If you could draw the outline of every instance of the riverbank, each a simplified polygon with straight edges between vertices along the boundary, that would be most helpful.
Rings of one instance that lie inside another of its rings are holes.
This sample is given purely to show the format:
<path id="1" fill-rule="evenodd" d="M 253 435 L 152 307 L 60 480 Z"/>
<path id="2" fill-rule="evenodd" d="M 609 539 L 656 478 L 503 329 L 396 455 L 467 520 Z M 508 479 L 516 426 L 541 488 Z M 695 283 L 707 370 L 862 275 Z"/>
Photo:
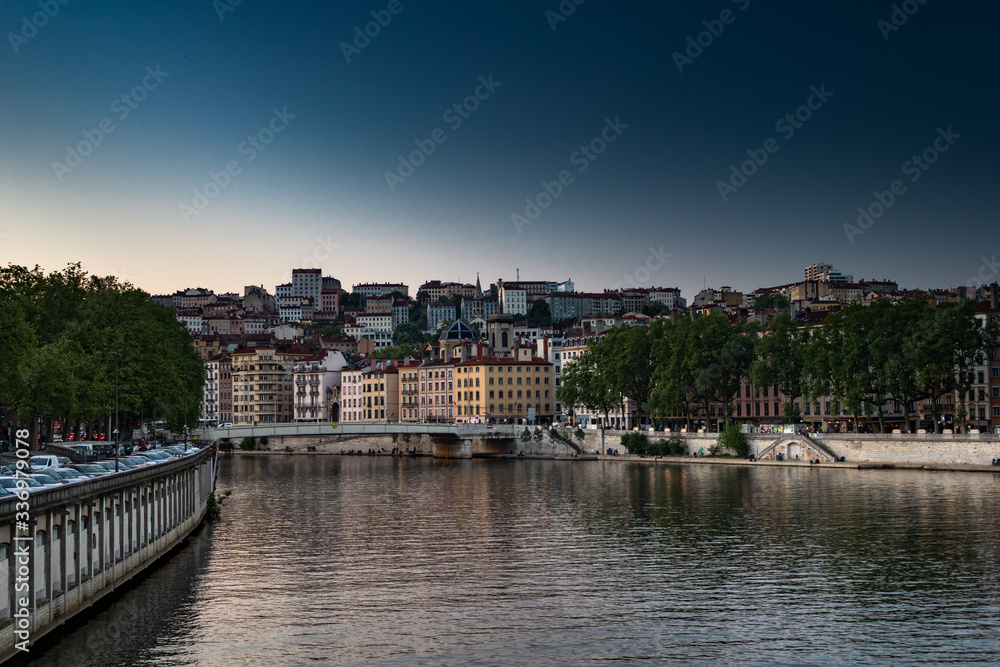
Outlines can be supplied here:
<path id="1" fill-rule="evenodd" d="M 606 461 L 674 465 L 711 465 L 818 468 L 862 470 L 912 470 L 989 473 L 1000 474 L 1000 466 L 969 464 L 915 463 L 877 463 L 850 461 L 810 463 L 806 461 L 784 460 L 752 460 L 729 457 L 691 456 L 646 457 L 627 455 L 610 456 L 593 454 L 577 456 L 565 456 L 545 454 L 528 454 L 522 455 L 503 454 L 481 457 L 492 459 L 516 459 L 549 460 L 577 462 L 584 461 Z M 409 454 L 392 454 L 388 452 L 351 454 L 334 451 L 321 452 L 247 451 L 236 450 L 232 455 L 248 457 L 266 456 L 374 457 L 415 458 Z M 421 452 L 414 457 L 430 457 L 430 452 Z"/>

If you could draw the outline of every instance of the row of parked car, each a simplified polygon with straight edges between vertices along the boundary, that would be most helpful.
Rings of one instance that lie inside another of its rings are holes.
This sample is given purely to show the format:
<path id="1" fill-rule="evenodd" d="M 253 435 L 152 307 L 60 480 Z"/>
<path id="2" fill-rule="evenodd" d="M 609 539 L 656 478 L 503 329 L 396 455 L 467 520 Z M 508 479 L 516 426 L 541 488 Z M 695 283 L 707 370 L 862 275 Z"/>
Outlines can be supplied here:
<path id="1" fill-rule="evenodd" d="M 29 494 L 109 475 L 116 474 L 116 463 L 114 459 L 105 459 L 84 463 L 73 463 L 67 458 L 50 454 L 39 454 L 28 458 L 29 469 L 22 476 L 16 476 L 16 469 L 10 465 L 0 467 L 0 499 L 15 494 L 26 485 Z M 182 444 L 162 447 L 118 458 L 118 472 L 125 472 L 149 467 L 191 455 L 198 451 L 198 447 L 190 444 L 186 446 Z"/>

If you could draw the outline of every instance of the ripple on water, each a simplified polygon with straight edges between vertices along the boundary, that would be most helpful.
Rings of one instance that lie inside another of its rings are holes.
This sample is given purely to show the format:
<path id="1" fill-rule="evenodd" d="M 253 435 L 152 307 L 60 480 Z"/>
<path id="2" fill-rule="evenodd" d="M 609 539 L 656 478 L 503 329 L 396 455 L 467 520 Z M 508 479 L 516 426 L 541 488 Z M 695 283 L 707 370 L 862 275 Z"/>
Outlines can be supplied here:
<path id="1" fill-rule="evenodd" d="M 160 570 L 34 662 L 41 665 L 251 665 L 356 664 L 370 661 L 388 665 L 565 664 L 652 662 L 763 664 L 933 664 L 955 662 L 990 664 L 1000 652 L 998 484 L 992 476 L 890 472 L 706 466 L 650 466 L 617 462 L 443 461 L 357 457 L 264 458 L 224 460 L 218 482 L 229 491 L 221 523 L 204 532 Z"/>

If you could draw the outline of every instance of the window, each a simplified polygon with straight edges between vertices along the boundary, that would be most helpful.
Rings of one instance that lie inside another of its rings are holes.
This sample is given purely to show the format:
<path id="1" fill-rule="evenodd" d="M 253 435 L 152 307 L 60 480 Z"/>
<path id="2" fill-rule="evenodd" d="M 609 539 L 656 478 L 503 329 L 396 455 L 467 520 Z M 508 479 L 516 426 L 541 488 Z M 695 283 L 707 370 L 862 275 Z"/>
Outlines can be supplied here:
<path id="1" fill-rule="evenodd" d="M 764 410 L 764 417 L 769 416 L 769 403 L 765 402 L 763 406 Z M 766 394 L 766 389 L 765 392 Z"/>

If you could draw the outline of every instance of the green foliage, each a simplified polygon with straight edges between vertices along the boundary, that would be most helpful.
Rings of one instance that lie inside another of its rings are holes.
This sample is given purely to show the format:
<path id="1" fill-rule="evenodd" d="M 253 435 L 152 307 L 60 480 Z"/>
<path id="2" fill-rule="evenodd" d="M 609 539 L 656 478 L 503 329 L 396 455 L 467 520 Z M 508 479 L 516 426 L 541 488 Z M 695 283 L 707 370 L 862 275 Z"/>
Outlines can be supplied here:
<path id="1" fill-rule="evenodd" d="M 402 434 L 402 439 L 404 443 L 409 443 L 411 439 L 410 432 L 406 432 Z"/>
<path id="2" fill-rule="evenodd" d="M 533 432 L 532 436 L 535 441 L 540 443 L 544 439 L 544 434 L 540 428 L 536 427 Z"/>
<path id="3" fill-rule="evenodd" d="M 394 433 L 390 435 L 390 438 L 393 444 L 397 444 L 398 438 L 398 434 Z"/>
<path id="4" fill-rule="evenodd" d="M 645 456 L 676 456 L 685 454 L 685 446 L 683 440 L 676 436 L 666 440 L 651 440 L 642 432 L 631 432 L 621 436 L 621 444 L 629 454 Z"/>
<path id="5" fill-rule="evenodd" d="M 669 314 L 670 308 L 666 303 L 655 301 L 650 303 L 642 308 L 642 313 L 647 316 L 651 317 L 657 317 L 664 314 Z"/>
<path id="6" fill-rule="evenodd" d="M 340 301 L 340 305 L 347 309 L 356 309 L 363 306 L 365 298 L 361 293 L 346 293 L 346 292 L 341 295 Z"/>
<path id="7" fill-rule="evenodd" d="M 536 327 L 548 327 L 552 325 L 552 319 L 550 307 L 547 301 L 543 299 L 537 299 L 532 305 L 528 313 L 527 317 Z"/>
<path id="8" fill-rule="evenodd" d="M 423 344 L 425 340 L 424 334 L 416 324 L 409 322 L 398 325 L 393 333 L 392 342 L 394 346 L 409 346 L 415 348 Z"/>
<path id="9" fill-rule="evenodd" d="M 241 450 L 246 451 L 254 451 L 256 448 L 256 443 L 255 438 L 251 436 L 252 437 L 244 437 L 239 445 Z"/>
<path id="10" fill-rule="evenodd" d="M 0 270 L 0 355 L 0 398 L 25 415 L 37 415 L 47 420 L 63 420 L 73 423 L 103 421 L 114 408 L 115 358 L 110 352 L 119 352 L 118 377 L 120 419 L 124 425 L 141 414 L 158 416 L 181 425 L 185 383 L 181 376 L 187 375 L 188 421 L 196 424 L 197 410 L 204 384 L 205 367 L 192 346 L 191 336 L 172 310 L 152 301 L 147 294 L 111 277 L 88 276 L 77 263 L 61 271 L 45 274 L 39 267 L 32 270 L 12 265 Z"/>
<path id="11" fill-rule="evenodd" d="M 550 439 L 554 441 L 563 441 L 563 438 L 557 429 L 551 428 L 548 432 Z M 536 437 L 539 437 L 540 441 L 541 432 L 539 432 Z"/>
<path id="12" fill-rule="evenodd" d="M 740 458 L 748 458 L 750 454 L 749 442 L 746 437 L 742 432 L 738 424 L 732 424 L 721 432 L 718 438 L 718 446 L 732 451 Z"/>
<path id="13" fill-rule="evenodd" d="M 621 444 L 629 454 L 638 455 L 643 455 L 649 452 L 650 443 L 645 434 L 638 432 L 630 432 L 621 436 Z"/>
<path id="14" fill-rule="evenodd" d="M 530 442 L 532 439 L 532 434 L 531 430 L 526 426 L 524 430 L 521 434 L 521 438 L 522 442 Z"/>
<path id="15" fill-rule="evenodd" d="M 789 306 L 788 298 L 784 295 L 779 293 L 764 293 L 755 298 L 754 303 L 754 310 L 758 312 L 766 310 L 778 310 L 787 309 Z"/>
<path id="16" fill-rule="evenodd" d="M 417 357 L 419 354 L 416 349 L 408 345 L 403 345 L 399 346 L 390 346 L 377 350 L 370 355 L 371 359 L 394 360 L 402 360 L 408 357 Z"/>
<path id="17" fill-rule="evenodd" d="M 321 331 L 321 336 L 326 337 L 336 337 L 342 335 L 342 329 L 340 325 L 332 324 L 322 326 Z"/>
<path id="18" fill-rule="evenodd" d="M 582 442 L 585 438 L 585 433 L 582 429 L 578 427 L 574 432 L 574 437 L 578 440 Z"/>
<path id="19" fill-rule="evenodd" d="M 267 446 L 269 441 L 267 437 L 262 435 L 259 439 L 259 443 L 262 447 L 266 447 Z"/>

